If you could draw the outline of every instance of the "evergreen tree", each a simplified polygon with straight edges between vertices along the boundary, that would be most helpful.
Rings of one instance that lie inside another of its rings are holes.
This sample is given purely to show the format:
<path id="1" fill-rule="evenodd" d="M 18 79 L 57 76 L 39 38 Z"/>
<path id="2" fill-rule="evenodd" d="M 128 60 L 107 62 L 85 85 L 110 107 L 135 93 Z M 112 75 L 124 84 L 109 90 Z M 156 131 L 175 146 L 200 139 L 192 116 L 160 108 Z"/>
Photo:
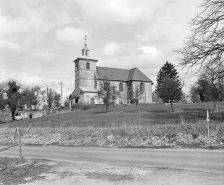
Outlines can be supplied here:
<path id="1" fill-rule="evenodd" d="M 173 102 L 177 102 L 181 100 L 182 94 L 182 86 L 181 81 L 179 78 L 178 73 L 173 64 L 166 62 L 162 67 L 158 73 L 157 78 L 157 83 L 156 90 L 155 90 L 158 95 L 163 101 L 165 103 L 171 103 L 171 108 L 173 113 L 173 108 L 172 106 Z"/>

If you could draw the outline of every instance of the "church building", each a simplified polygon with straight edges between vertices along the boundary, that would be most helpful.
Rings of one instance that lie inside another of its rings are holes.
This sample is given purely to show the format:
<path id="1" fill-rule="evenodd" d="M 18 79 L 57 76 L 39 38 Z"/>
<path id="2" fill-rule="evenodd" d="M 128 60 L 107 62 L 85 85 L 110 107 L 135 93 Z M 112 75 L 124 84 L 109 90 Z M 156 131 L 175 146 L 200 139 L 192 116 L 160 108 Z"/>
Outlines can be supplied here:
<path id="1" fill-rule="evenodd" d="M 85 45 L 82 51 L 82 56 L 74 60 L 75 68 L 75 89 L 70 96 L 70 99 L 74 105 L 74 103 L 93 104 L 102 104 L 103 100 L 98 98 L 98 93 L 100 86 L 99 84 L 103 81 L 110 81 L 119 93 L 119 97 L 115 101 L 116 104 L 130 104 L 132 97 L 130 91 L 135 88 L 138 87 L 141 92 L 142 90 L 141 97 L 138 103 L 152 103 L 152 87 L 153 83 L 151 79 L 149 78 L 137 68 L 127 69 L 114 68 L 104 67 L 97 66 L 97 60 L 89 57 L 89 50 L 86 43 L 86 38 L 85 40 Z"/>

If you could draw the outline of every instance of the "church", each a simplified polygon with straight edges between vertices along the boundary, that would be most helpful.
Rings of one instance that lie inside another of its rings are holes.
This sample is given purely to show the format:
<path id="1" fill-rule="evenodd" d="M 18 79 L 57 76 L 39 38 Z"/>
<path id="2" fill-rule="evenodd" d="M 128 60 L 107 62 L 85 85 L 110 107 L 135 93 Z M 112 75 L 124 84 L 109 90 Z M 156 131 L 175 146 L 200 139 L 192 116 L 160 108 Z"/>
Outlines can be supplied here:
<path id="1" fill-rule="evenodd" d="M 130 91 L 136 87 L 138 87 L 141 92 L 141 97 L 138 103 L 152 103 L 152 87 L 153 83 L 151 79 L 149 78 L 137 68 L 127 69 L 113 68 L 96 66 L 98 61 L 89 57 L 89 50 L 86 43 L 86 37 L 85 39 L 85 44 L 82 50 L 82 56 L 73 61 L 75 65 L 75 88 L 73 92 L 69 97 L 73 104 L 77 103 L 88 104 L 102 104 L 103 100 L 98 98 L 98 93 L 100 86 L 100 82 L 105 81 L 110 81 L 119 93 L 119 97 L 116 98 L 115 103 L 118 104 L 130 104 L 132 97 Z"/>

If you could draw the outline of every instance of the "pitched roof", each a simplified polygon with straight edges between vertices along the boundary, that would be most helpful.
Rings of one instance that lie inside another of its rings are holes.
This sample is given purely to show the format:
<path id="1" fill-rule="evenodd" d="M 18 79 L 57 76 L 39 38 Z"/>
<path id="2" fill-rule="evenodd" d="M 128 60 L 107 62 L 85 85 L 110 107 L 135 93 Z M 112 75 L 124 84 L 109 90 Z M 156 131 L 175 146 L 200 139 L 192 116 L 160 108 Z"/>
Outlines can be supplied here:
<path id="1" fill-rule="evenodd" d="M 80 97 L 80 93 L 79 89 L 75 89 L 69 97 L 69 99 L 78 98 Z"/>
<path id="2" fill-rule="evenodd" d="M 118 81 L 127 81 L 128 76 L 129 72 L 129 70 L 125 69 L 114 68 L 102 67 L 97 67 L 99 66 L 96 67 L 97 71 L 98 79 L 104 79 Z"/>
<path id="3" fill-rule="evenodd" d="M 134 68 L 129 70 L 129 75 L 127 81 L 132 80 L 137 81 L 141 81 L 152 82 L 152 80 L 150 79 L 143 73 L 137 68 Z"/>
<path id="4" fill-rule="evenodd" d="M 78 98 L 80 98 L 80 92 L 92 92 L 96 93 L 98 91 L 96 89 L 89 87 L 80 87 L 76 89 L 75 89 L 70 96 L 69 99 Z"/>
<path id="5" fill-rule="evenodd" d="M 96 67 L 97 71 L 97 78 L 100 79 L 105 79 L 115 81 L 132 81 L 130 80 L 139 81 L 152 82 L 152 80 L 150 79 L 143 73 L 137 68 L 129 69 L 131 70 L 125 69 L 114 68 L 102 67 L 98 67 L 98 66 Z"/>

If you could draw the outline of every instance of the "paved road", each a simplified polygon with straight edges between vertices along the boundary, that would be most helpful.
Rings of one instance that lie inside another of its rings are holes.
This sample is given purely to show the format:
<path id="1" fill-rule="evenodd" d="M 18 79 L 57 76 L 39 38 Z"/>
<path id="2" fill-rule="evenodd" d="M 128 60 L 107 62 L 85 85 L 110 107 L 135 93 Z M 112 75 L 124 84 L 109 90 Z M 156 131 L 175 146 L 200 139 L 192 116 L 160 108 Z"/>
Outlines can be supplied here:
<path id="1" fill-rule="evenodd" d="M 88 162 L 95 163 L 112 164 L 121 165 L 128 165 L 150 167 L 171 168 L 175 169 L 194 170 L 208 172 L 224 173 L 224 150 L 212 150 L 190 149 L 131 149 L 89 148 L 62 147 L 34 146 L 23 146 L 22 148 L 23 156 L 31 158 L 36 158 L 56 160 L 65 161 Z M 0 147 L 0 156 L 11 157 L 18 157 L 18 147 L 14 147 L 3 150 L 7 147 Z"/>

